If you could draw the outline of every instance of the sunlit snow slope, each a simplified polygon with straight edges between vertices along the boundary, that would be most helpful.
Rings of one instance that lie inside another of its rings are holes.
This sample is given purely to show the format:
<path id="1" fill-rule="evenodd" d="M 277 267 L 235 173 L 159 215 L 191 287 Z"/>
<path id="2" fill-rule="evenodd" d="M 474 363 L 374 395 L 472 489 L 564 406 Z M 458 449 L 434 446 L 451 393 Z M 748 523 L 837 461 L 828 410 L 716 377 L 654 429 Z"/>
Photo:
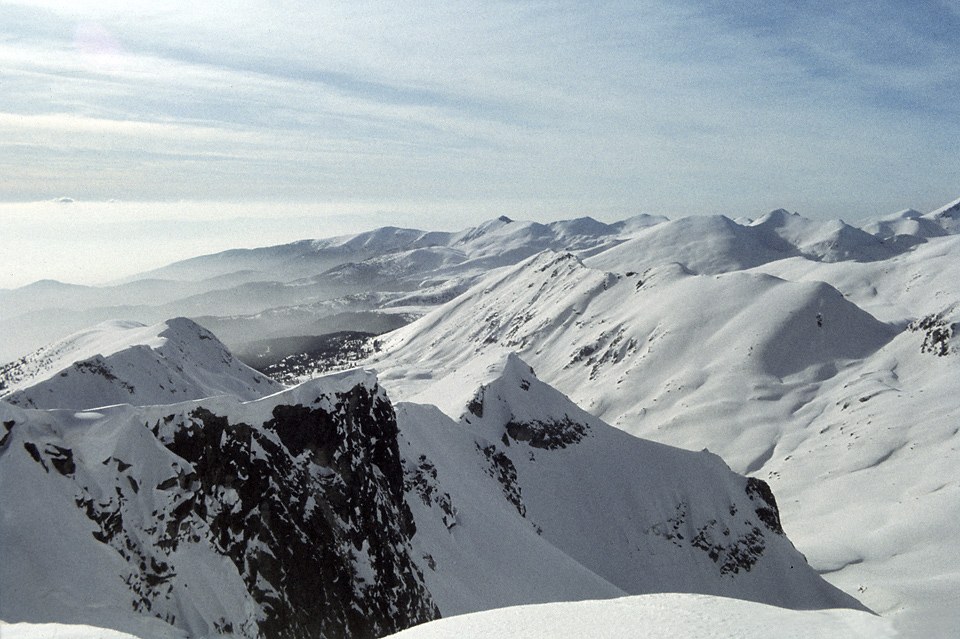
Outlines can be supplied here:
<path id="1" fill-rule="evenodd" d="M 165 404 L 217 395 L 232 395 L 242 399 L 254 399 L 280 390 L 282 386 L 238 361 L 212 333 L 186 318 L 177 318 L 152 326 L 126 321 L 110 321 L 77 333 L 0 368 L 0 398 L 15 405 L 36 408 L 65 408 L 82 409 L 121 403 L 138 405 Z"/>
<path id="2" fill-rule="evenodd" d="M 768 586 L 760 562 L 733 581 L 702 580 L 725 562 L 699 547 L 703 520 L 669 514 L 686 497 L 686 478 L 672 499 L 638 500 L 612 468 L 644 476 L 615 453 L 590 451 L 606 434 L 560 448 L 539 447 L 554 436 L 568 439 L 563 399 L 534 402 L 542 418 L 529 414 L 519 379 L 526 361 L 540 378 L 593 416 L 570 421 L 590 425 L 589 432 L 607 432 L 589 419 L 601 419 L 628 433 L 695 451 L 707 448 L 735 471 L 768 482 L 777 498 L 783 528 L 811 564 L 832 583 L 887 617 L 906 636 L 953 637 L 960 633 L 960 200 L 925 214 L 910 209 L 860 225 L 815 221 L 779 209 L 754 220 L 691 216 L 671 221 L 644 215 L 611 225 L 585 218 L 546 225 L 498 218 L 456 234 L 394 229 L 192 259 L 117 287 L 71 287 L 53 282 L 0 292 L 0 351 L 21 353 L 14 345 L 46 341 L 118 313 L 150 323 L 179 314 L 201 319 L 229 342 L 350 329 L 380 332 L 421 316 L 417 322 L 369 342 L 370 361 L 397 406 L 406 503 L 417 519 L 412 558 L 444 612 L 585 597 L 614 597 L 637 587 L 683 589 L 698 581 L 700 592 L 748 597 Z M 33 392 L 45 383 L 73 405 L 86 395 L 94 404 L 159 402 L 174 374 L 160 361 L 160 373 L 130 380 L 99 365 L 126 352 L 139 353 L 133 367 L 154 370 L 160 330 L 110 353 L 103 347 L 66 360 L 42 352 L 4 367 L 0 393 Z M 650 536 L 681 519 L 695 526 L 672 550 L 649 550 Z M 671 574 L 643 562 L 651 556 L 692 552 L 697 566 Z M 572 520 L 561 514 L 544 486 L 560 486 L 570 501 L 592 516 Z M 578 541 L 595 537 L 635 541 L 631 549 L 606 553 Z M 253 382 L 251 396 L 220 383 L 198 389 L 195 396 L 231 392 L 252 399 L 272 390 Z M 586 497 L 616 485 L 623 501 L 595 503 Z M 617 571 L 635 567 L 655 576 L 638 585 Z M 247 378 L 216 363 L 213 377 Z"/>
<path id="3" fill-rule="evenodd" d="M 416 555 L 431 555 L 423 569 L 426 583 L 444 615 L 507 605 L 653 592 L 696 592 L 730 596 L 794 608 L 861 607 L 855 600 L 827 586 L 810 568 L 781 531 L 774 498 L 764 483 L 733 474 L 718 457 L 707 452 L 696 453 L 637 439 L 605 424 L 538 379 L 527 364 L 512 354 L 486 366 L 456 422 L 431 406 L 399 403 L 398 418 L 409 465 L 423 482 L 420 499 L 408 499 L 419 529 L 413 540 Z"/>
<path id="4" fill-rule="evenodd" d="M 896 635 L 887 620 L 862 612 L 848 610 L 796 611 L 736 600 L 706 596 L 673 593 L 630 597 L 604 601 L 586 601 L 562 604 L 558 603 L 502 609 L 438 620 L 392 635 L 397 639 L 446 639 L 452 637 L 463 639 L 721 639 L 768 639 L 773 636 L 782 639 L 890 639 Z"/>

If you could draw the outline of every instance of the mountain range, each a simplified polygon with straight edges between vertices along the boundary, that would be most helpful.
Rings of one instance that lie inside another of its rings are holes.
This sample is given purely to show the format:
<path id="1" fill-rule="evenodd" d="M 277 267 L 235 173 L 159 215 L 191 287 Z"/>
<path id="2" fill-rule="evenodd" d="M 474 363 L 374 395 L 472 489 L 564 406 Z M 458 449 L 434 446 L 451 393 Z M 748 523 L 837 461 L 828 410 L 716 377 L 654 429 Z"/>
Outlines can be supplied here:
<path id="1" fill-rule="evenodd" d="M 0 618 L 26 632 L 24 622 L 86 624 L 147 637 L 222 634 L 253 636 L 381 636 L 430 619 L 511 606 L 602 598 L 641 610 L 655 593 L 699 593 L 669 602 L 732 617 L 726 597 L 800 611 L 849 608 L 848 627 L 926 637 L 953 636 L 960 623 L 951 603 L 960 589 L 957 353 L 960 292 L 960 200 L 928 214 L 906 211 L 853 227 L 840 221 L 816 222 L 779 209 L 757 219 L 637 217 L 610 225 L 587 219 L 541 224 L 500 218 L 456 234 L 387 228 L 359 235 L 199 257 L 108 287 L 76 287 L 47 281 L 0 294 L 6 365 L 0 366 L 0 486 L 3 496 Z M 797 623 L 833 627 L 830 615 L 798 612 Z"/>

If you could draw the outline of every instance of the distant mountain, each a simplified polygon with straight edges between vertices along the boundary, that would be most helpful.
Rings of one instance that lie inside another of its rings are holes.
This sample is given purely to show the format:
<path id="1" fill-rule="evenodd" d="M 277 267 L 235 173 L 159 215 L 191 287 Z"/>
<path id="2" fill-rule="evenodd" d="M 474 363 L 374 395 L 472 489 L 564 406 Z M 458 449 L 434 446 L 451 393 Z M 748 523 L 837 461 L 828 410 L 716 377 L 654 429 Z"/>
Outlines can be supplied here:
<path id="1" fill-rule="evenodd" d="M 0 362 L 11 359 L 98 322 L 121 318 L 150 324 L 175 316 L 189 316 L 216 331 L 233 348 L 242 348 L 248 342 L 271 338 L 307 335 L 318 330 L 317 325 L 327 314 L 377 311 L 355 296 L 373 293 L 422 294 L 419 307 L 410 311 L 416 316 L 423 314 L 423 304 L 454 280 L 472 281 L 494 268 L 514 264 L 546 248 L 596 250 L 616 243 L 620 226 L 608 226 L 588 218 L 548 225 L 499 219 L 456 234 L 387 227 L 360 234 L 253 249 L 233 250 L 186 260 L 131 278 L 123 284 L 101 287 L 77 287 L 49 281 L 10 291 L 0 291 L 0 331 L 10 336 L 0 344 Z M 365 325 L 332 328 L 329 332 L 347 329 L 374 331 L 397 327 L 395 315 L 385 320 L 371 316 Z M 285 328 L 265 327 L 260 315 L 273 311 L 285 316 Z M 650 221 L 639 217 L 630 228 Z M 339 308 L 326 304 L 339 301 Z"/>
<path id="2" fill-rule="evenodd" d="M 760 229 L 741 225 L 723 216 L 693 216 L 659 224 L 639 231 L 633 238 L 608 251 L 586 260 L 592 267 L 605 270 L 627 269 L 639 271 L 668 262 L 677 262 L 693 273 L 714 274 L 744 269 L 771 261 L 800 254 L 796 247 L 776 236 L 762 233 Z"/>
<path id="3" fill-rule="evenodd" d="M 135 405 L 166 404 L 218 395 L 231 395 L 245 400 L 262 397 L 282 389 L 280 384 L 244 365 L 210 332 L 188 319 L 178 318 L 153 326 L 121 321 L 103 323 L 54 343 L 0 368 L 0 399 L 22 407 L 86 409 L 112 404 L 127 403 Z"/>
<path id="4" fill-rule="evenodd" d="M 914 244 L 923 242 L 928 238 L 944 236 L 948 234 L 944 227 L 913 209 L 909 209 L 898 213 L 869 222 L 862 227 L 864 231 L 877 237 L 884 242 L 909 240 Z"/>
<path id="5" fill-rule="evenodd" d="M 150 407 L 113 406 L 85 412 L 23 410 L 0 401 L 0 490 L 4 496 L 4 515 L 0 520 L 0 617 L 9 622 L 46 621 L 107 627 L 146 638 L 224 634 L 254 638 L 377 637 L 438 617 L 498 606 L 676 590 L 719 594 L 794 608 L 863 608 L 860 603 L 821 580 L 783 534 L 775 499 L 765 482 L 736 475 L 714 454 L 689 452 L 639 440 L 607 426 L 540 381 L 515 355 L 487 369 L 487 382 L 475 390 L 458 423 L 425 405 L 401 404 L 394 409 L 373 374 L 355 371 L 322 378 L 250 403 L 226 397 Z"/>
<path id="6" fill-rule="evenodd" d="M 424 315 L 454 285 L 462 291 L 495 268 L 514 265 L 544 250 L 574 253 L 592 267 L 616 272 L 637 271 L 675 261 L 694 273 L 709 274 L 736 271 L 798 257 L 815 262 L 876 261 L 896 256 L 935 236 L 955 232 L 960 226 L 950 222 L 958 205 L 954 203 L 923 216 L 874 222 L 858 229 L 839 221 L 817 222 L 778 209 L 756 221 L 694 216 L 674 220 L 642 214 L 610 225 L 587 217 L 544 224 L 501 217 L 456 233 L 386 227 L 358 234 L 252 249 L 237 249 L 185 260 L 130 278 L 118 286 L 80 287 L 48 281 L 0 293 L 0 332 L 8 336 L 0 345 L 0 361 L 9 360 L 95 323 L 120 318 L 151 324 L 176 316 L 188 316 L 216 332 L 230 347 L 238 350 L 254 340 L 315 334 L 332 302 L 340 302 L 340 313 L 380 311 L 361 302 L 356 308 L 342 308 L 357 297 L 379 292 L 385 305 L 401 295 L 414 302 L 408 316 Z M 368 324 L 331 329 L 374 331 L 387 324 L 372 316 Z M 285 317 L 281 327 L 265 328 L 264 313 Z"/>
<path id="7" fill-rule="evenodd" d="M 883 239 L 838 220 L 823 222 L 816 222 L 780 209 L 767 214 L 749 226 L 765 234 L 779 237 L 805 257 L 818 261 L 830 262 L 847 261 L 873 261 L 891 258 L 898 253 L 895 247 L 885 244 Z"/>

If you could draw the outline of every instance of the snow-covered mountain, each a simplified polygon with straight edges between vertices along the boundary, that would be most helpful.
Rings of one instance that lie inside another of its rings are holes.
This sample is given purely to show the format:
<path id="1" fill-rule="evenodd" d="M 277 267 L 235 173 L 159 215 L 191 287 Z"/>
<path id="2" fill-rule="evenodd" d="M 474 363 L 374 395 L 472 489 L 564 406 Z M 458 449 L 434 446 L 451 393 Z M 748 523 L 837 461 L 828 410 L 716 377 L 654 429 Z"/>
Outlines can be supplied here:
<path id="1" fill-rule="evenodd" d="M 699 592 L 748 599 L 796 609 L 861 607 L 854 599 L 825 585 L 783 535 L 774 498 L 765 483 L 733 474 L 717 456 L 707 452 L 694 453 L 634 438 L 592 416 L 536 377 L 532 369 L 513 353 L 484 369 L 485 382 L 472 393 L 456 423 L 432 406 L 399 403 L 398 418 L 409 467 L 414 469 L 414 491 L 422 498 L 409 501 L 419 530 L 412 540 L 417 556 L 431 556 L 424 570 L 426 584 L 444 615 L 507 605 L 655 592 Z"/>
<path id="2" fill-rule="evenodd" d="M 143 637 L 202 636 L 225 633 L 253 637 L 375 637 L 436 617 L 499 606 L 670 591 L 720 594 L 798 609 L 863 608 L 859 602 L 821 580 L 783 534 L 775 500 L 764 482 L 733 474 L 715 454 L 688 452 L 636 439 L 598 421 L 538 380 L 527 365 L 512 354 L 488 370 L 489 382 L 477 389 L 458 424 L 430 406 L 405 404 L 396 413 L 373 375 L 359 371 L 325 377 L 247 404 L 226 397 L 153 407 L 111 406 L 88 412 L 25 410 L 0 402 L 0 491 L 4 496 L 4 515 L 0 522 L 0 617 L 9 622 L 53 622 L 106 627 Z"/>
<path id="3" fill-rule="evenodd" d="M 695 274 L 689 265 L 666 262 L 634 272 L 646 255 L 626 251 L 630 241 L 582 262 L 572 255 L 546 253 L 495 274 L 420 320 L 381 339 L 375 363 L 389 392 L 402 399 L 436 402 L 451 416 L 483 364 L 513 349 L 536 368 L 540 376 L 592 413 L 634 434 L 694 450 L 707 446 L 736 470 L 768 480 L 781 501 L 786 529 L 818 570 L 880 612 L 892 615 L 907 635 L 952 637 L 960 623 L 949 602 L 960 592 L 957 521 L 960 516 L 960 461 L 956 426 L 960 421 L 957 327 L 960 323 L 960 237 L 932 233 L 905 243 L 885 260 L 865 252 L 858 258 L 803 255 L 796 241 L 797 253 L 769 261 L 734 255 L 724 263 L 760 264 L 745 270 Z M 761 226 L 779 215 L 745 225 Z"/>
<path id="4" fill-rule="evenodd" d="M 11 291 L 0 291 L 0 331 L 10 337 L 0 344 L 0 361 L 13 359 L 54 340 L 97 323 L 119 317 L 151 324 L 179 315 L 198 320 L 237 351 L 249 342 L 278 337 L 295 337 L 342 330 L 377 332 L 397 328 L 398 313 L 383 313 L 386 308 L 412 304 L 403 322 L 424 313 L 452 290 L 465 290 L 492 269 L 514 265 L 542 251 L 572 252 L 596 268 L 641 270 L 672 260 L 697 273 L 728 272 L 800 254 L 818 260 L 874 260 L 911 247 L 903 235 L 897 242 L 838 223 L 818 223 L 778 210 L 755 223 L 747 219 L 741 223 L 722 217 L 689 217 L 673 221 L 643 214 L 611 225 L 586 218 L 543 224 L 499 218 L 457 233 L 387 227 L 360 234 L 254 249 L 234 250 L 182 261 L 112 286 L 84 287 L 45 281 Z M 326 331 L 323 322 L 349 312 L 351 326 L 335 325 Z M 371 295 L 380 295 L 371 308 Z M 928 221 L 943 232 L 939 222 Z"/>
<path id="5" fill-rule="evenodd" d="M 951 234 L 955 234 L 960 233 L 960 198 L 948 204 L 925 215 L 924 218 L 931 220 L 943 228 L 946 233 Z"/>
<path id="6" fill-rule="evenodd" d="M 761 397 L 784 393 L 784 378 L 811 379 L 829 377 L 847 362 L 856 361 L 877 351 L 897 334 L 898 327 L 882 323 L 844 298 L 835 288 L 820 282 L 792 282 L 764 274 L 739 272 L 697 277 L 675 263 L 623 275 L 588 268 L 573 255 L 547 252 L 497 274 L 422 319 L 383 338 L 377 362 L 385 383 L 400 397 L 418 401 L 431 395 L 434 382 L 446 385 L 449 374 L 463 375 L 486 354 L 515 350 L 551 382 L 597 416 L 636 434 L 657 435 L 645 426 L 669 420 L 670 438 L 693 449 L 699 441 L 744 471 L 755 470 L 750 463 L 763 452 L 746 445 L 741 436 L 760 438 L 752 424 L 738 423 L 735 431 L 718 417 Z M 711 420 L 711 433 L 703 433 L 703 421 Z"/>
<path id="7" fill-rule="evenodd" d="M 266 604 L 264 582 L 283 594 L 293 569 L 265 524 L 250 528 L 256 540 L 227 553 L 237 533 L 219 530 L 210 513 L 242 512 L 270 523 L 280 518 L 301 541 L 316 532 L 288 522 L 311 520 L 303 495 L 323 504 L 330 485 L 350 485 L 358 474 L 327 462 L 324 444 L 286 445 L 293 427 L 273 414 L 313 407 L 314 393 L 337 424 L 352 388 L 394 399 L 396 454 L 359 483 L 396 485 L 397 463 L 403 488 L 376 487 L 379 511 L 323 517 L 342 541 L 356 516 L 388 526 L 395 542 L 376 563 L 363 542 L 342 544 L 344 569 L 330 623 L 347 625 L 360 585 L 392 580 L 368 569 L 406 574 L 403 618 L 419 619 L 509 605 L 675 591 L 727 596 L 790 607 L 855 606 L 852 595 L 886 617 L 882 624 L 823 613 L 763 613 L 690 596 L 677 603 L 723 620 L 738 613 L 811 626 L 849 623 L 881 633 L 892 627 L 908 636 L 953 637 L 960 628 L 954 601 L 960 589 L 960 456 L 960 335 L 960 203 L 924 214 L 908 210 L 861 225 L 812 221 L 779 209 L 757 219 L 639 217 L 612 225 L 587 219 L 541 224 L 499 218 L 456 234 L 397 229 L 198 258 L 118 286 L 96 289 L 48 283 L 0 293 L 0 351 L 27 352 L 10 344 L 42 343 L 106 318 L 125 317 L 148 324 L 187 314 L 259 356 L 297 364 L 293 376 L 304 380 L 329 363 L 329 334 L 339 331 L 394 332 L 351 344 L 348 359 L 367 353 L 380 378 L 339 376 L 247 403 L 196 398 L 223 393 L 253 399 L 274 392 L 235 367 L 192 326 L 183 358 L 159 350 L 164 326 L 110 324 L 75 342 L 102 344 L 92 350 L 55 347 L 3 367 L 8 402 L 21 392 L 68 399 L 64 410 L 22 410 L 0 402 L 8 432 L 0 455 L 4 498 L 30 476 L 77 520 L 61 526 L 43 509 L 37 529 L 80 531 L 84 549 L 108 528 L 125 531 L 108 550 L 90 545 L 91 568 L 43 535 L 26 556 L 46 579 L 58 571 L 46 554 L 101 579 L 119 569 L 151 597 L 173 583 L 158 609 L 192 634 L 254 628 L 261 632 L 300 603 Z M 165 497 L 160 469 L 143 481 L 108 441 L 126 441 L 126 427 L 156 455 L 199 477 L 219 446 L 190 451 L 169 444 L 210 430 L 228 448 L 235 431 L 260 465 L 278 502 L 232 501 L 239 482 L 220 475 Z M 162 637 L 171 627 L 101 603 L 129 596 L 130 584 L 114 584 L 77 596 L 67 577 L 41 587 L 64 606 L 32 620 L 100 624 Z M 212 576 L 195 602 L 184 594 L 201 583 L 189 567 L 171 577 L 130 554 L 127 541 L 168 566 L 187 564 L 187 546 Z M 172 396 L 163 376 L 192 369 L 212 365 L 189 395 Z M 181 551 L 155 545 L 160 515 L 185 527 Z M 137 380 L 122 376 L 113 361 L 107 375 L 76 369 L 76 361 L 104 365 L 113 356 L 144 372 Z M 34 542 L 10 519 L 6 539 L 28 548 Z M 320 363 L 294 350 L 301 344 L 323 344 Z M 193 398 L 191 402 L 165 406 L 91 408 L 109 403 L 161 404 Z M 189 520 L 162 509 L 190 502 Z M 364 604 L 357 604 L 373 626 L 384 617 Z M 95 450 L 89 472 L 77 450 Z M 143 339 L 103 338 L 141 332 Z M 816 572 L 847 594 L 825 586 Z"/>
<path id="8" fill-rule="evenodd" d="M 152 326 L 126 321 L 106 322 L 53 343 L 0 368 L 0 399 L 24 407 L 85 409 L 120 403 L 138 405 L 167 404 L 219 395 L 232 395 L 244 400 L 262 397 L 282 389 L 282 385 L 243 364 L 210 332 L 189 319 L 177 318 Z"/>
<path id="9" fill-rule="evenodd" d="M 393 409 L 371 376 L 358 373 L 316 382 L 248 404 L 226 397 L 182 404 L 141 408 L 117 405 L 92 412 L 22 410 L 0 402 L 5 435 L 0 446 L 0 488 L 5 500 L 0 524 L 0 617 L 7 621 L 78 623 L 106 627 L 146 637 L 229 635 L 253 637 L 376 637 L 437 616 L 410 554 L 409 539 L 416 529 L 404 501 L 404 481 Z"/>

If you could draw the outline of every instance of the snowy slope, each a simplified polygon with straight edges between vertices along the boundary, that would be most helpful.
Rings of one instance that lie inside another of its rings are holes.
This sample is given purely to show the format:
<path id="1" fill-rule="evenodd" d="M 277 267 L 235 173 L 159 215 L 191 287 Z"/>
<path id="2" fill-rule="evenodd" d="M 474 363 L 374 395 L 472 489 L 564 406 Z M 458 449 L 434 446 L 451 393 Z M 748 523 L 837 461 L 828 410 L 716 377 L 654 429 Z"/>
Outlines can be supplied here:
<path id="1" fill-rule="evenodd" d="M 960 377 L 956 328 L 960 323 L 960 241 L 956 201 L 926 215 L 910 210 L 853 228 L 839 221 L 820 223 L 777 210 L 757 220 L 638 218 L 609 226 L 589 219 L 542 225 L 499 218 L 461 233 L 429 233 L 396 229 L 252 252 L 233 252 L 198 260 L 197 278 L 216 274 L 232 287 L 205 298 L 209 302 L 236 297 L 235 309 L 249 306 L 242 296 L 270 289 L 275 302 L 302 291 L 304 303 L 221 320 L 237 336 L 309 326 L 322 333 L 324 316 L 389 311 L 411 317 L 445 305 L 385 339 L 374 363 L 391 397 L 439 406 L 440 411 L 411 404 L 399 405 L 407 480 L 407 502 L 419 521 L 413 558 L 435 590 L 451 594 L 441 607 L 461 611 L 480 606 L 624 594 L 624 588 L 604 564 L 587 562 L 556 528 L 543 526 L 540 536 L 495 482 L 459 472 L 477 463 L 476 443 L 480 438 L 498 447 L 523 481 L 524 508 L 549 520 L 550 503 L 532 498 L 548 456 L 526 442 L 537 462 L 511 456 L 521 446 L 490 438 L 491 424 L 459 422 L 478 387 L 492 384 L 508 352 L 517 351 L 547 381 L 591 413 L 629 432 L 696 451 L 706 447 L 734 469 L 768 481 L 779 499 L 785 531 L 818 571 L 913 636 L 952 637 L 960 630 L 960 615 L 953 604 L 960 589 L 958 440 Z M 470 525 L 481 520 L 521 541 L 527 555 L 510 557 Z M 324 272 L 340 289 L 360 290 L 374 275 L 379 292 L 329 300 L 317 293 L 325 284 Z M 446 487 L 424 499 L 416 486 L 434 475 L 418 456 L 426 455 Z M 536 584 L 500 580 L 517 566 L 542 577 Z M 482 485 L 486 506 L 469 506 L 456 493 Z M 0 326 L 42 330 L 40 316 L 32 315 Z M 444 493 L 458 506 L 453 516 L 433 497 Z M 454 538 L 434 553 L 421 546 L 431 530 L 431 543 Z M 275 279 L 268 287 L 235 287 L 236 283 Z M 482 565 L 481 550 L 501 558 L 498 564 Z M 84 306 L 83 291 L 63 291 Z M 476 548 L 474 554 L 455 554 L 459 547 Z M 192 277 L 190 265 L 176 276 Z M 448 570 L 455 558 L 462 572 Z"/>
<path id="2" fill-rule="evenodd" d="M 796 248 L 780 238 L 770 234 L 765 234 L 752 227 L 741 225 L 723 216 L 695 216 L 667 222 L 642 230 L 629 240 L 588 260 L 588 264 L 602 270 L 618 270 L 639 271 L 668 262 L 676 262 L 692 272 L 710 274 L 733 271 L 798 254 Z"/>
<path id="3" fill-rule="evenodd" d="M 740 270 L 795 256 L 818 262 L 857 261 L 871 261 L 889 258 L 898 253 L 904 246 L 884 243 L 881 238 L 837 220 L 817 222 L 778 208 L 755 221 L 745 220 L 741 223 L 722 216 L 689 217 L 662 223 L 638 232 L 630 239 L 585 261 L 591 267 L 619 272 L 639 271 L 668 262 L 677 262 L 692 273 L 713 274 Z"/>
<path id="4" fill-rule="evenodd" d="M 950 203 L 923 216 L 926 219 L 931 220 L 940 226 L 949 234 L 955 234 L 960 233 L 960 199 Z"/>
<path id="5" fill-rule="evenodd" d="M 0 528 L 0 618 L 8 622 L 89 624 L 149 638 L 224 633 L 253 637 L 372 637 L 436 617 L 500 606 L 670 591 L 719 594 L 800 609 L 863 607 L 819 578 L 782 532 L 775 501 L 764 483 L 733 474 L 715 454 L 689 452 L 639 440 L 601 423 L 541 381 L 514 355 L 492 367 L 458 423 L 428 405 L 400 404 L 397 417 L 373 374 L 356 371 L 325 377 L 247 404 L 226 397 L 155 407 L 112 406 L 91 411 L 25 410 L 0 402 L 0 492 L 5 496 Z"/>
<path id="6" fill-rule="evenodd" d="M 624 235 L 661 220 L 645 215 L 611 226 L 588 218 L 545 224 L 497 219 L 456 234 L 387 227 L 360 234 L 253 249 L 233 250 L 178 262 L 114 286 L 76 287 L 54 282 L 39 283 L 11 291 L 0 291 L 0 331 L 8 336 L 0 344 L 0 361 L 8 360 L 91 325 L 120 316 L 150 324 L 176 315 L 200 319 L 234 349 L 248 342 L 266 338 L 318 334 L 324 317 L 333 313 L 323 303 L 357 294 L 399 291 L 421 291 L 421 305 L 433 306 L 429 298 L 453 280 L 471 281 L 500 266 L 512 265 L 544 249 L 596 252 L 622 241 Z M 268 326 L 261 315 L 281 316 L 289 328 Z M 221 330 L 225 324 L 232 324 L 231 330 Z"/>
<path id="7" fill-rule="evenodd" d="M 773 636 L 784 639 L 890 639 L 896 636 L 888 621 L 864 612 L 848 610 L 797 611 L 737 600 L 701 595 L 671 593 L 630 597 L 611 600 L 534 605 L 482 612 L 434 621 L 393 635 L 397 639 L 527 639 L 538 638 L 563 639 L 730 639 L 768 639 Z"/>
<path id="8" fill-rule="evenodd" d="M 810 259 L 827 262 L 850 261 L 872 261 L 890 258 L 897 252 L 893 246 L 885 244 L 882 239 L 865 231 L 847 224 L 840 220 L 832 220 L 824 222 L 816 222 L 795 214 L 779 209 L 768 214 L 750 225 L 762 233 L 776 235 L 795 247 L 799 253 Z"/>
<path id="9" fill-rule="evenodd" d="M 236 250 L 185 260 L 143 275 L 191 280 L 225 275 L 237 271 L 268 273 L 275 282 L 293 282 L 303 278 L 342 277 L 360 265 L 369 273 L 395 283 L 409 277 L 424 279 L 437 270 L 477 271 L 515 263 L 547 248 L 575 250 L 594 249 L 614 241 L 626 227 L 604 224 L 588 218 L 558 222 L 547 225 L 501 217 L 457 233 L 429 232 L 388 227 L 353 235 L 305 241 L 259 249 Z M 655 217 L 650 220 L 638 219 L 630 228 L 660 221 Z"/>
<path id="10" fill-rule="evenodd" d="M 70 336 L 0 368 L 0 398 L 10 403 L 26 407 L 83 409 L 121 403 L 140 405 L 165 404 L 217 395 L 228 394 L 244 399 L 254 399 L 280 390 L 282 386 L 238 361 L 213 334 L 186 318 L 177 318 L 150 327 L 134 322 L 115 321 L 104 323 Z"/>
<path id="11" fill-rule="evenodd" d="M 631 275 L 617 275 L 587 268 L 573 256 L 544 253 L 506 272 L 499 273 L 420 320 L 381 339 L 383 351 L 376 362 L 385 383 L 398 398 L 431 402 L 435 395 L 449 394 L 447 376 L 464 375 L 487 354 L 515 350 L 546 380 L 595 415 L 634 434 L 666 439 L 659 431 L 669 428 L 669 442 L 695 449 L 706 446 L 742 472 L 777 439 L 776 428 L 764 427 L 780 416 L 777 400 L 810 382 L 832 375 L 838 368 L 872 353 L 895 336 L 897 329 L 881 323 L 823 283 L 796 283 L 760 274 L 692 275 L 674 264 Z M 717 419 L 740 409 L 743 404 L 764 396 L 771 413 L 758 414 L 748 422 Z M 430 388 L 440 383 L 443 394 Z"/>
<path id="12" fill-rule="evenodd" d="M 764 484 L 732 473 L 718 457 L 707 452 L 694 453 L 634 438 L 589 415 L 556 390 L 538 380 L 530 367 L 512 353 L 485 369 L 486 383 L 477 388 L 457 424 L 433 408 L 400 403 L 399 418 L 408 464 L 430 471 L 426 486 L 438 485 L 426 498 L 409 502 L 417 523 L 414 547 L 431 558 L 423 569 L 425 580 L 443 615 L 511 604 L 654 592 L 699 592 L 753 600 L 797 609 L 861 607 L 854 599 L 830 587 L 809 568 L 781 531 L 774 500 Z M 463 595 L 476 589 L 486 598 L 482 606 Z M 479 497 L 491 502 L 486 513 L 476 510 Z"/>
<path id="13" fill-rule="evenodd" d="M 948 234 L 944 227 L 913 209 L 909 209 L 869 222 L 861 228 L 884 242 L 905 242 L 911 244 L 923 243 L 927 238 L 940 237 Z"/>
<path id="14" fill-rule="evenodd" d="M 695 216 L 673 220 L 644 214 L 609 225 L 587 217 L 544 224 L 499 218 L 457 233 L 386 227 L 359 234 L 253 249 L 235 250 L 189 259 L 136 277 L 118 286 L 79 287 L 43 281 L 14 291 L 0 291 L 0 330 L 9 336 L 0 345 L 0 361 L 14 358 L 83 327 L 120 316 L 150 324 L 172 316 L 207 317 L 231 316 L 242 328 L 228 334 L 211 320 L 208 324 L 232 348 L 267 337 L 310 335 L 319 327 L 315 313 L 293 320 L 301 306 L 359 293 L 405 291 L 421 292 L 424 307 L 436 289 L 454 280 L 471 283 L 494 268 L 513 265 L 543 250 L 574 253 L 599 270 L 636 271 L 675 261 L 698 273 L 728 272 L 800 255 L 815 261 L 865 261 L 887 259 L 933 237 L 956 231 L 956 202 L 925 215 L 906 212 L 856 229 L 839 221 L 817 222 L 777 209 L 757 221 Z M 259 319 L 259 313 L 286 314 L 289 330 L 271 332 Z"/>

